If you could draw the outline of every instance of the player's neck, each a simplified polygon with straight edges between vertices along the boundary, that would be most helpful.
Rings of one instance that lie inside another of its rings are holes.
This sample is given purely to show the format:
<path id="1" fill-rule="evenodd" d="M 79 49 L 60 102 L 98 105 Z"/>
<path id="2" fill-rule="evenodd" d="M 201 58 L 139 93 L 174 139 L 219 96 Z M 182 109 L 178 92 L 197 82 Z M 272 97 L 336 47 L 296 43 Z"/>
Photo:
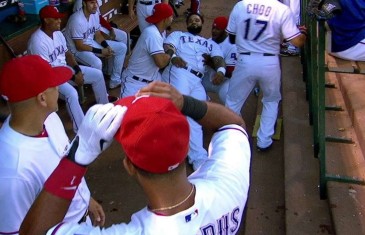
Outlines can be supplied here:
<path id="1" fill-rule="evenodd" d="M 176 180 L 174 184 L 163 182 L 148 182 L 147 184 L 143 184 L 143 188 L 147 196 L 148 200 L 148 206 L 149 210 L 157 214 L 162 215 L 172 215 L 189 208 L 194 205 L 195 199 L 195 187 L 187 180 L 186 175 Z"/>
<path id="2" fill-rule="evenodd" d="M 53 31 L 48 29 L 46 28 L 48 27 L 42 27 L 41 30 L 48 36 L 53 39 Z"/>
<path id="3" fill-rule="evenodd" d="M 20 133 L 24 135 L 31 136 L 35 136 L 41 133 L 44 129 L 44 124 L 45 118 L 43 119 L 38 117 L 40 116 L 36 115 L 19 115 L 15 113 L 10 117 L 9 126 L 10 124 L 11 128 Z"/>
<path id="4" fill-rule="evenodd" d="M 218 38 L 215 40 L 214 41 L 219 44 L 220 43 L 221 43 L 226 39 L 228 35 L 222 35 L 222 36 Z"/>
<path id="5" fill-rule="evenodd" d="M 88 21 L 89 19 L 89 18 L 91 14 L 92 13 L 88 12 L 84 7 L 83 10 L 85 16 Z"/>

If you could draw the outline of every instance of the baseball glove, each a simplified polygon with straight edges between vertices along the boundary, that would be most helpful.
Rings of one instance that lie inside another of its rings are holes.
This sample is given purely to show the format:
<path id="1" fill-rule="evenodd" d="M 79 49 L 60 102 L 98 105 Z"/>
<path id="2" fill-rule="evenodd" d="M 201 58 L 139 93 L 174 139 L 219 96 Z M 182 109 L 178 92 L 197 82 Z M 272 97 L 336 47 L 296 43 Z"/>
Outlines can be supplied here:
<path id="1" fill-rule="evenodd" d="M 328 20 L 332 18 L 336 15 L 340 14 L 342 9 L 341 10 L 340 0 L 310 0 L 307 7 L 307 12 L 309 16 L 317 19 L 318 20 Z"/>

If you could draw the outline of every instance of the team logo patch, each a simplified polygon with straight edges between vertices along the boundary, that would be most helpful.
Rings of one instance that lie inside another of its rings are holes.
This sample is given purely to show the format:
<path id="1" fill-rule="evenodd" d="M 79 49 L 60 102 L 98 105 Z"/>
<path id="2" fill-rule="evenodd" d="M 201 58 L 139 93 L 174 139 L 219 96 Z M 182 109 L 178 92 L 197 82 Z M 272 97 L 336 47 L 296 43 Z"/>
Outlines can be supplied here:
<path id="1" fill-rule="evenodd" d="M 198 216 L 198 209 L 197 209 L 192 213 L 190 214 L 185 216 L 185 222 L 187 223 L 191 221 Z"/>

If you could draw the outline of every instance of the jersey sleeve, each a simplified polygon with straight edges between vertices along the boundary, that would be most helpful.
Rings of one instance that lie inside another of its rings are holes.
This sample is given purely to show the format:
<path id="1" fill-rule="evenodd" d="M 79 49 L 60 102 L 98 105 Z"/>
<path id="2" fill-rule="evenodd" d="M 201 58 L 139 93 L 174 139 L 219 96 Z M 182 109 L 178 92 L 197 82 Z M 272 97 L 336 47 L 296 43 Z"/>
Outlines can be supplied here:
<path id="1" fill-rule="evenodd" d="M 296 37 L 300 35 L 300 32 L 296 24 L 294 16 L 290 9 L 287 6 L 286 8 L 283 15 L 281 27 L 281 30 L 284 40 L 289 41 Z"/>
<path id="2" fill-rule="evenodd" d="M 233 35 L 236 35 L 237 29 L 236 30 L 237 25 L 237 21 L 236 23 L 239 5 L 240 2 L 234 6 L 234 7 L 229 17 L 228 26 L 227 24 L 226 32 Z"/>
<path id="3" fill-rule="evenodd" d="M 157 37 L 149 36 L 146 41 L 146 47 L 149 54 L 152 55 L 164 53 L 163 42 L 163 41 L 162 37 Z"/>
<path id="4" fill-rule="evenodd" d="M 83 32 L 84 34 L 84 29 L 82 24 L 77 23 L 76 19 L 75 21 L 74 19 L 71 23 L 70 21 L 69 30 L 71 38 L 71 39 L 76 40 L 82 40 L 84 37 Z"/>
<path id="5" fill-rule="evenodd" d="M 218 130 L 213 136 L 209 146 L 209 156 L 207 161 L 195 172 L 188 179 L 205 179 L 219 182 L 226 185 L 230 185 L 234 190 L 238 190 L 243 196 L 247 196 L 249 185 L 249 174 L 251 155 L 250 146 L 247 133 L 244 129 L 236 125 L 226 125 Z"/>

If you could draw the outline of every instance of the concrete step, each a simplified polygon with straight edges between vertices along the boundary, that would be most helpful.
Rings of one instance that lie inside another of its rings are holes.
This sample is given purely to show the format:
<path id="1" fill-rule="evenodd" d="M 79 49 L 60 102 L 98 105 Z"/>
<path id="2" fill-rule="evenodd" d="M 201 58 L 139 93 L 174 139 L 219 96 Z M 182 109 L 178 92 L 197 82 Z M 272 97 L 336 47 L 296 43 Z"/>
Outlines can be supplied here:
<path id="1" fill-rule="evenodd" d="M 361 94 L 365 89 L 365 76 L 356 74 L 332 73 L 326 73 L 326 83 L 332 84 L 334 88 L 326 88 L 326 106 L 332 106 L 341 107 L 343 111 L 326 111 L 326 136 L 328 136 L 351 140 L 351 143 L 326 142 L 326 174 L 342 178 L 341 182 L 329 181 L 327 185 L 328 195 L 328 200 L 335 234 L 364 234 L 365 228 L 365 221 L 363 216 L 365 213 L 364 201 L 365 203 L 365 186 L 348 182 L 352 180 L 360 180 L 365 178 L 365 163 L 363 151 L 365 147 L 364 139 L 365 137 L 365 130 L 361 122 L 364 117 L 365 107 L 365 99 Z"/>

